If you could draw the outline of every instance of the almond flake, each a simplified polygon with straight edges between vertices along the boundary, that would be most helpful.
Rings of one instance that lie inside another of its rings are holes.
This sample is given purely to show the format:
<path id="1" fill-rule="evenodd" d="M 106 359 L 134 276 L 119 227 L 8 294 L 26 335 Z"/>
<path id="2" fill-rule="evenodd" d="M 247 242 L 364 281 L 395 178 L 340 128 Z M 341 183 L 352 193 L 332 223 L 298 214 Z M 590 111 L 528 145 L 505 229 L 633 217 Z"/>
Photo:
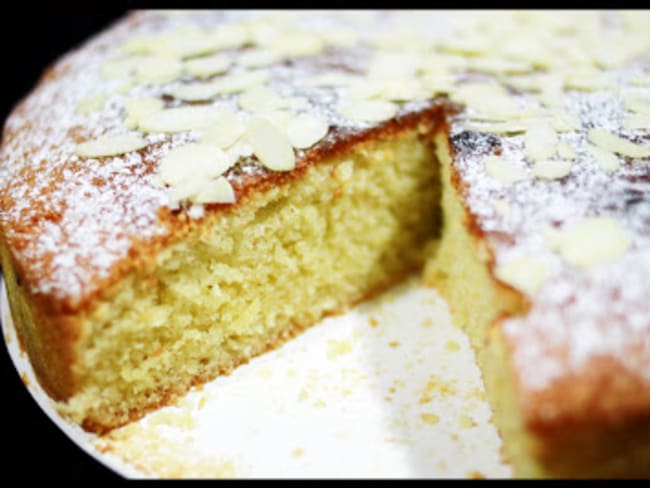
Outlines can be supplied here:
<path id="1" fill-rule="evenodd" d="M 385 81 L 384 86 L 378 98 L 391 101 L 409 101 L 428 98 L 428 94 L 426 93 L 422 84 L 417 78 L 394 78 Z"/>
<path id="2" fill-rule="evenodd" d="M 196 187 L 197 183 L 208 179 L 213 179 L 225 173 L 234 163 L 232 159 L 225 152 L 215 145 L 202 143 L 191 143 L 170 150 L 160 161 L 159 174 L 164 183 L 174 186 Z"/>
<path id="3" fill-rule="evenodd" d="M 162 84 L 173 81 L 181 75 L 182 71 L 182 64 L 178 59 L 159 56 L 152 56 L 141 59 L 135 70 L 135 75 L 137 80 L 142 83 Z"/>
<path id="4" fill-rule="evenodd" d="M 571 145 L 564 141 L 560 141 L 557 147 L 559 156 L 564 159 L 573 159 L 576 155 L 575 151 Z"/>
<path id="5" fill-rule="evenodd" d="M 138 122 L 138 126 L 141 131 L 149 133 L 156 132 L 171 133 L 188 131 L 202 129 L 218 123 L 221 119 L 223 113 L 223 109 L 211 106 L 185 106 L 167 109 L 147 115 Z"/>
<path id="6" fill-rule="evenodd" d="M 359 100 L 351 103 L 344 107 L 341 114 L 350 119 L 363 122 L 379 122 L 391 119 L 397 112 L 398 106 L 392 102 L 381 100 Z"/>
<path id="7" fill-rule="evenodd" d="M 183 66 L 184 72 L 190 75 L 198 77 L 210 77 L 219 74 L 225 73 L 229 68 L 232 63 L 232 57 L 221 54 L 212 56 L 192 59 L 184 62 Z"/>
<path id="8" fill-rule="evenodd" d="M 285 104 L 284 100 L 273 90 L 264 86 L 256 86 L 246 90 L 239 96 L 238 105 L 242 109 L 253 113 L 266 110 L 272 110 L 283 107 Z"/>
<path id="9" fill-rule="evenodd" d="M 554 130 L 561 133 L 574 131 L 578 129 L 580 125 L 578 119 L 570 113 L 561 111 L 559 112 L 555 112 L 551 118 L 550 123 Z"/>
<path id="10" fill-rule="evenodd" d="M 102 77 L 106 79 L 121 78 L 128 78 L 134 74 L 139 64 L 143 58 L 142 56 L 133 56 L 131 57 L 114 58 L 107 61 L 102 65 L 100 73 Z"/>
<path id="11" fill-rule="evenodd" d="M 216 145 L 221 148 L 227 148 L 233 145 L 244 134 L 244 125 L 234 113 L 224 110 L 219 122 L 204 129 L 201 139 L 202 142 Z"/>
<path id="12" fill-rule="evenodd" d="M 643 130 L 650 131 L 650 115 L 646 114 L 634 114 L 625 118 L 622 123 L 623 127 L 629 130 Z"/>
<path id="13" fill-rule="evenodd" d="M 587 148 L 590 153 L 594 158 L 596 162 L 601 169 L 606 172 L 612 172 L 619 168 L 620 164 L 619 158 L 612 152 L 590 144 L 588 144 Z"/>
<path id="14" fill-rule="evenodd" d="M 507 201 L 503 199 L 498 199 L 494 201 L 494 208 L 497 214 L 504 217 L 510 214 L 511 208 Z"/>
<path id="15" fill-rule="evenodd" d="M 536 160 L 533 170 L 533 173 L 535 177 L 543 179 L 558 179 L 566 176 L 570 173 L 572 162 L 567 160 Z"/>
<path id="16" fill-rule="evenodd" d="M 259 117 L 255 117 L 248 120 L 246 124 L 246 138 L 252 147 L 255 155 L 259 160 L 261 164 L 270 169 L 276 171 L 285 171 L 292 170 L 295 166 L 295 155 L 288 137 L 270 121 L 264 118 Z"/>
<path id="17" fill-rule="evenodd" d="M 623 101 L 624 105 L 627 110 L 641 114 L 650 115 L 650 96 L 630 95 L 625 96 Z"/>
<path id="18" fill-rule="evenodd" d="M 550 158 L 554 156 L 557 150 L 558 138 L 557 134 L 549 124 L 544 122 L 536 122 L 529 127 L 524 137 L 526 155 L 533 160 L 538 160 Z"/>
<path id="19" fill-rule="evenodd" d="M 245 51 L 236 59 L 236 64 L 249 68 L 257 68 L 271 65 L 282 59 L 282 53 L 275 50 L 267 49 L 263 49 L 253 49 Z"/>
<path id="20" fill-rule="evenodd" d="M 319 116 L 308 114 L 301 114 L 291 119 L 287 127 L 287 133 L 290 141 L 293 147 L 302 149 L 310 147 L 322 139 L 327 134 L 329 127 L 327 120 Z"/>
<path id="21" fill-rule="evenodd" d="M 218 79 L 214 81 L 217 93 L 227 94 L 232 93 L 238 93 L 255 86 L 264 84 L 269 79 L 269 72 L 265 70 L 255 70 L 231 74 Z"/>
<path id="22" fill-rule="evenodd" d="M 524 132 L 528 129 L 525 123 L 518 121 L 507 121 L 505 122 L 498 122 L 487 124 L 479 124 L 465 123 L 465 129 L 480 132 L 495 134 L 515 134 Z"/>
<path id="23" fill-rule="evenodd" d="M 629 84 L 636 86 L 649 87 L 650 87 L 650 74 L 647 74 L 643 75 L 639 75 L 629 80 Z"/>
<path id="24" fill-rule="evenodd" d="M 168 93 L 177 99 L 190 102 L 199 101 L 206 101 L 214 97 L 219 92 L 219 86 L 214 82 L 203 83 L 202 81 L 198 83 L 193 83 L 178 85 L 168 90 Z"/>
<path id="25" fill-rule="evenodd" d="M 540 258 L 528 256 L 523 256 L 515 258 L 504 264 L 500 265 L 495 268 L 495 276 L 502 281 L 532 296 L 540 289 L 548 274 L 548 270 L 545 261 Z"/>
<path id="26" fill-rule="evenodd" d="M 523 180 L 527 178 L 526 172 L 522 169 L 515 166 L 510 162 L 498 156 L 489 156 L 485 161 L 486 170 L 489 176 L 504 184 L 509 184 L 518 181 Z"/>
<path id="27" fill-rule="evenodd" d="M 597 218 L 587 218 L 563 234 L 562 241 L 559 247 L 559 252 L 566 261 L 574 266 L 583 268 L 607 263 L 625 254 L 631 243 L 631 239 L 627 231 L 615 220 L 611 218 L 601 217 Z"/>
<path id="28" fill-rule="evenodd" d="M 594 128 L 589 130 L 589 137 L 590 141 L 600 148 L 626 156 L 637 158 L 641 158 L 650 156 L 650 149 L 615 135 L 603 129 Z"/>
<path id="29" fill-rule="evenodd" d="M 79 100 L 77 107 L 77 112 L 84 115 L 88 115 L 91 113 L 101 110 L 103 106 L 106 99 L 105 95 L 101 93 L 97 93 L 95 94 L 89 95 Z"/>
<path id="30" fill-rule="evenodd" d="M 113 156 L 123 154 L 141 149 L 148 145 L 147 141 L 138 135 L 126 134 L 122 134 L 114 136 L 107 136 L 85 142 L 77 145 L 76 150 L 77 156 L 93 158 L 100 157 Z"/>
<path id="31" fill-rule="evenodd" d="M 210 184 L 205 185 L 201 192 L 198 193 L 194 200 L 195 201 L 201 203 L 233 203 L 237 200 L 232 185 L 225 177 L 221 176 L 215 180 L 210 182 Z"/>
<path id="32" fill-rule="evenodd" d="M 124 102 L 124 106 L 126 113 L 125 125 L 130 128 L 136 128 L 140 120 L 141 120 L 147 116 L 160 111 L 163 109 L 164 105 L 163 101 L 159 99 L 151 97 L 144 97 L 140 98 L 136 98 L 127 100 Z"/>

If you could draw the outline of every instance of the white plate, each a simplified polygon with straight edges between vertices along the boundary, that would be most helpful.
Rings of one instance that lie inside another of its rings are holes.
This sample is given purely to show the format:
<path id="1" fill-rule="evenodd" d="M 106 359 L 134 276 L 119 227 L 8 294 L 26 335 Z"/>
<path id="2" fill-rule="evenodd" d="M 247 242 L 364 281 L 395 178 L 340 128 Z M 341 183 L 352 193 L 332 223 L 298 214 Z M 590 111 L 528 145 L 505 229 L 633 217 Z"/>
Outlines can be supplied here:
<path id="1" fill-rule="evenodd" d="M 35 400 L 55 424 L 87 453 L 117 472 L 128 477 L 364 477 L 510 477 L 511 469 L 500 461 L 500 440 L 490 420 L 492 411 L 484 399 L 483 388 L 467 337 L 452 325 L 446 307 L 434 290 L 421 287 L 415 279 L 341 316 L 326 319 L 283 346 L 257 358 L 231 373 L 187 394 L 184 398 L 104 437 L 93 436 L 60 417 L 38 383 L 25 354 L 20 352 L 8 307 L 4 282 L 0 302 L 4 335 L 11 358 Z"/>

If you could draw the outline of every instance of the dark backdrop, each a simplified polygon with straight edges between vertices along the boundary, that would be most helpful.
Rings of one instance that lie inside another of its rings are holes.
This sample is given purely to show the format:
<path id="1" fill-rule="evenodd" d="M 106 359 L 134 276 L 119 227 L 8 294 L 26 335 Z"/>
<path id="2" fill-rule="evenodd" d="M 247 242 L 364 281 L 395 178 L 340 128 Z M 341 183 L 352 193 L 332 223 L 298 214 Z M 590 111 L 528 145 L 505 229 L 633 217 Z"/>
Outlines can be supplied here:
<path id="1" fill-rule="evenodd" d="M 75 479 L 104 480 L 117 479 L 117 475 L 86 454 L 64 435 L 45 415 L 27 392 L 10 360 L 4 342 L 0 347 L 0 361 L 2 405 L 2 442 L 4 446 L 0 474 L 0 478 L 41 479 Z M 35 5 L 31 9 L 19 10 L 3 10 L 0 16 L 0 88 L 0 118 L 2 125 L 12 107 L 31 90 L 38 80 L 44 68 L 53 62 L 62 54 L 74 47 L 124 14 L 120 9 L 97 11 L 96 5 L 88 3 L 88 12 L 70 11 L 50 11 L 41 9 Z"/>

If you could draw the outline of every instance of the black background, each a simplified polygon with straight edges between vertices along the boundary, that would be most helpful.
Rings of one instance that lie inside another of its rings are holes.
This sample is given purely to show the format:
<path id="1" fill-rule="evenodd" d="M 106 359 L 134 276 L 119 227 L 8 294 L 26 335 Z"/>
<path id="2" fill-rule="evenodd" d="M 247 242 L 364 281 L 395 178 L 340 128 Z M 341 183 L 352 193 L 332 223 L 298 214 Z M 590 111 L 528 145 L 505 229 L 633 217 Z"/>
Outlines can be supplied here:
<path id="1" fill-rule="evenodd" d="M 40 409 L 22 383 L 3 344 L 0 348 L 0 362 L 2 402 L 2 457 L 0 477 L 12 479 L 58 479 L 118 480 L 118 476 L 81 450 L 59 430 Z M 36 83 L 44 69 L 65 52 L 79 45 L 86 39 L 125 14 L 124 9 L 98 11 L 96 7 L 88 4 L 87 11 L 51 11 L 36 7 L 23 10 L 4 10 L 0 14 L 0 118 L 2 125 L 12 107 L 29 92 Z"/>

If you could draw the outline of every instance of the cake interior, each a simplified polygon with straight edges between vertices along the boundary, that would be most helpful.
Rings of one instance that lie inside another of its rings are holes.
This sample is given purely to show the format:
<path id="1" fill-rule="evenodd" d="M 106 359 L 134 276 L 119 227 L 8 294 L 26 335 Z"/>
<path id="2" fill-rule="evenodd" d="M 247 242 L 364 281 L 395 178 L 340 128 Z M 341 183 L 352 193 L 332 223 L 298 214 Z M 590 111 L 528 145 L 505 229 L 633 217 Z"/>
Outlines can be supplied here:
<path id="1" fill-rule="evenodd" d="M 254 192 L 231 211 L 209 215 L 210 221 L 181 241 L 167 248 L 149 270 L 132 275 L 114 295 L 108 298 L 88 316 L 76 345 L 75 375 L 81 388 L 65 403 L 61 403 L 63 412 L 90 430 L 103 432 L 142 415 L 148 409 L 187 391 L 191 384 L 205 381 L 278 344 L 328 314 L 339 312 L 421 268 L 426 256 L 426 246 L 440 228 L 438 169 L 429 139 L 412 128 L 396 136 L 360 143 L 343 156 L 311 165 L 305 175 L 264 192 Z"/>

